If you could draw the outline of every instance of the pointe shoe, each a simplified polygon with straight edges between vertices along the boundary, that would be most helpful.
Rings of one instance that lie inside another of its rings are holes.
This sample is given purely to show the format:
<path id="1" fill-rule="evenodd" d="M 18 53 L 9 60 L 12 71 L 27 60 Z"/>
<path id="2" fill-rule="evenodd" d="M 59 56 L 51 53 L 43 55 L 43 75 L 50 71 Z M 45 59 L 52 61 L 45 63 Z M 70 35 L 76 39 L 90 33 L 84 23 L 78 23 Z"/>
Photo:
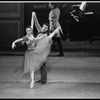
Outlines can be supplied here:
<path id="1" fill-rule="evenodd" d="M 31 82 L 30 85 L 31 90 L 34 86 L 34 82 Z"/>

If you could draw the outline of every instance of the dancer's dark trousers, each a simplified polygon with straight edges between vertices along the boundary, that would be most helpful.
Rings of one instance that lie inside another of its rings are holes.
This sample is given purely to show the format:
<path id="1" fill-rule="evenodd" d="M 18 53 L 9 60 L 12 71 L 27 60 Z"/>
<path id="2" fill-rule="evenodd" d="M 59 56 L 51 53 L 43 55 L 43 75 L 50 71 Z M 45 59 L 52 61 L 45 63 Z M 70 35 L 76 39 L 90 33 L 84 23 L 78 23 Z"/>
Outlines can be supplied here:
<path id="1" fill-rule="evenodd" d="M 54 37 L 53 39 L 55 42 L 56 40 L 59 48 L 59 50 L 60 54 L 63 55 L 63 50 L 61 37 Z"/>
<path id="2" fill-rule="evenodd" d="M 41 67 L 40 69 L 41 79 L 42 82 L 47 82 L 47 72 L 46 65 L 46 61 Z"/>

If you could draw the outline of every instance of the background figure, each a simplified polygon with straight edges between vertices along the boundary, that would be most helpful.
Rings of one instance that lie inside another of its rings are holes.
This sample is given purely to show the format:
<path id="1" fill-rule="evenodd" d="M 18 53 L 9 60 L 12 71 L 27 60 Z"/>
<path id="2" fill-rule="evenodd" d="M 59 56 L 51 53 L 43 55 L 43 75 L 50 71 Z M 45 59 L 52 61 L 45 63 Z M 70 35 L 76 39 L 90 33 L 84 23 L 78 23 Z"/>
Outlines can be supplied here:
<path id="1" fill-rule="evenodd" d="M 72 7 L 73 9 L 70 13 L 73 18 L 78 22 L 80 22 L 80 24 L 83 24 L 83 21 L 85 16 L 83 15 L 89 14 L 93 14 L 93 12 L 85 12 L 87 5 L 88 7 L 87 2 L 83 1 L 85 2 L 81 2 L 81 4 L 77 5 L 73 5 Z M 93 40 L 91 39 L 92 33 L 89 33 L 88 31 L 88 35 L 84 36 L 88 38 L 87 39 L 86 44 L 91 44 Z M 79 26 L 80 26 L 80 25 L 79 24 Z"/>
<path id="2" fill-rule="evenodd" d="M 51 11 L 49 13 L 49 17 L 50 31 L 52 32 L 58 27 L 60 26 L 59 20 L 60 16 L 60 9 L 58 8 L 58 4 L 55 4 L 50 2 L 49 5 L 49 6 L 51 9 Z M 59 34 L 56 34 L 53 38 L 53 40 L 57 41 L 58 46 L 60 51 L 60 54 L 57 56 L 63 56 L 64 55 L 63 50 L 62 43 L 61 34 L 63 34 L 62 29 L 60 29 L 62 30 L 57 33 Z"/>
<path id="3" fill-rule="evenodd" d="M 87 2 L 83 2 L 79 5 L 74 5 L 72 6 L 73 10 L 73 11 L 70 12 L 71 15 L 77 22 L 82 21 L 83 21 L 84 12 L 86 8 L 87 4 Z"/>

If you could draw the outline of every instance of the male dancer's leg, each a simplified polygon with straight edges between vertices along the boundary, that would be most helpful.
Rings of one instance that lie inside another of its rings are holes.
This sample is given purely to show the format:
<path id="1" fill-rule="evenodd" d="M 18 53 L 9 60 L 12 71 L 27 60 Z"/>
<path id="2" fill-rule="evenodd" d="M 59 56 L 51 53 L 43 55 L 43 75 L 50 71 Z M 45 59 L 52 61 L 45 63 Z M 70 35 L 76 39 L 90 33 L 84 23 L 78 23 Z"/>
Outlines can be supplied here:
<path id="1" fill-rule="evenodd" d="M 46 65 L 46 61 L 40 69 L 41 75 L 41 80 L 42 84 L 45 84 L 47 81 L 47 72 Z"/>
<path id="2" fill-rule="evenodd" d="M 40 69 L 41 79 L 35 82 L 45 84 L 47 81 L 47 74 L 46 65 L 46 61 L 41 67 Z"/>

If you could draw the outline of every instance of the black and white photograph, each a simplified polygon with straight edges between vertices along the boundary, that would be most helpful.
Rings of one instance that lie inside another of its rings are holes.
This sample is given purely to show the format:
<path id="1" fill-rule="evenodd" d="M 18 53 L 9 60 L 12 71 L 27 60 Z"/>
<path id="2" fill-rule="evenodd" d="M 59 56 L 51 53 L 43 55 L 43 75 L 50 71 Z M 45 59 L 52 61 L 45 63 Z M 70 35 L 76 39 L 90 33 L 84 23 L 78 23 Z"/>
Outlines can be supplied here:
<path id="1" fill-rule="evenodd" d="M 9 99 L 9 98 L 20 99 L 100 99 L 100 1 L 0 1 L 0 98 L 4 98 Z"/>

